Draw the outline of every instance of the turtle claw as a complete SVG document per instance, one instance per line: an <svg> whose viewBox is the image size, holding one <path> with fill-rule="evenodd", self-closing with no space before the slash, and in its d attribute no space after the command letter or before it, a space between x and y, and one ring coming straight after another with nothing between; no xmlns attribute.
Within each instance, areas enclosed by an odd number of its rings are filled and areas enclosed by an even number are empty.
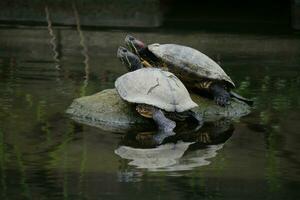
<svg viewBox="0 0 300 200"><path fill-rule="evenodd" d="M214 98L215 102L216 102L216 104L221 106L224 107L228 105L230 105L230 95L227 93L222 94L224 95L217 96Z"/></svg>

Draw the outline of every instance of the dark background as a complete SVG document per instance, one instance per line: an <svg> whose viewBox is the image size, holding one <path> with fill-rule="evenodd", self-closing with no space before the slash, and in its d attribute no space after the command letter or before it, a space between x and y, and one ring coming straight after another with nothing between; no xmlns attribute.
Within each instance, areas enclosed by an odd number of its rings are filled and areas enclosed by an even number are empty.
<svg viewBox="0 0 300 200"><path fill-rule="evenodd" d="M47 25L45 18L45 6L49 9L51 20L54 25L62 25L75 26L74 13L75 6L81 19L81 25L85 27L95 28L116 27L147 28L183 28L222 31L230 29L231 31L260 32L289 32L300 28L300 17L299 13L300 0L294 0L218 0L210 1L206 0L194 1L170 0L125 0L121 1L115 0L75 0L71 1L63 0L47 0L43 1L37 0L15 0L11 1L0 1L1 10L0 17L0 24L5 25L35 25L33 26Z"/></svg>

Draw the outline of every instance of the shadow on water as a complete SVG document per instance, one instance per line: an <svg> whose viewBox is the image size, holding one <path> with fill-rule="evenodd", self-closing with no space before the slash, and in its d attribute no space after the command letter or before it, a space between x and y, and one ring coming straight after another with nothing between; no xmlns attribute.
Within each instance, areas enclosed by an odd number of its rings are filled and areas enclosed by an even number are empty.
<svg viewBox="0 0 300 200"><path fill-rule="evenodd" d="M173 149L177 146L181 151L175 157L167 156L171 160L158 162L167 164L147 171L147 167L140 168L142 161L134 162L135 158L124 159L113 153L117 149L126 145L130 149L155 147L151 141L151 134L138 135L134 133L123 135L75 123L64 116L64 112L74 98L84 95L89 95L104 89L112 88L115 79L126 71L115 57L115 51L122 42L126 33L121 31L91 31L81 30L79 19L77 29L59 29L51 24L51 16L48 10L48 28L32 29L0 29L0 180L0 194L2 199L79 199L99 198L108 199L116 199L125 196L131 199L141 194L146 199L190 199L202 197L208 199L238 198L255 199L298 199L299 175L299 120L300 102L299 87L300 40L297 36L285 35L247 35L195 32L132 33L149 43L156 42L164 43L171 42L188 45L197 48L219 62L237 84L237 91L244 96L255 97L255 105L252 114L222 128L218 125L208 124L197 133L186 133L182 130L176 130L176 135L168 137L161 149Z"/></svg>

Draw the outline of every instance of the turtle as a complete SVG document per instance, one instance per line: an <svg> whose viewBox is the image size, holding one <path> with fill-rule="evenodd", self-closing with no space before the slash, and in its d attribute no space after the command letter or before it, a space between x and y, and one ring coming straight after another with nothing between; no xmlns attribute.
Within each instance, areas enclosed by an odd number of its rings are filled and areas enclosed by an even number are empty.
<svg viewBox="0 0 300 200"><path fill-rule="evenodd" d="M115 87L119 95L123 100L136 105L136 111L142 116L148 118L152 118L156 124L160 133L171 133L176 126L176 120L184 120L190 117L194 119L198 124L197 129L201 127L203 123L203 118L202 114L197 113L190 109L197 107L198 105L192 100L188 91L184 85L173 73L157 68L144 68L138 56L121 46L118 50L117 56L124 64L130 68L130 71L116 79L115 83Z"/></svg>
<svg viewBox="0 0 300 200"><path fill-rule="evenodd" d="M176 44L161 44L155 43L147 46L146 44L130 35L127 35L125 39L125 44L132 52L139 56L144 67L148 67L157 66L165 70L167 70L173 73L185 84L187 88L202 92L204 91L214 98L217 105L224 106L230 104L230 97L234 97L251 105L254 101L243 97L233 92L231 89L235 88L235 84L232 80L217 63L207 56L199 51L190 47Z"/></svg>

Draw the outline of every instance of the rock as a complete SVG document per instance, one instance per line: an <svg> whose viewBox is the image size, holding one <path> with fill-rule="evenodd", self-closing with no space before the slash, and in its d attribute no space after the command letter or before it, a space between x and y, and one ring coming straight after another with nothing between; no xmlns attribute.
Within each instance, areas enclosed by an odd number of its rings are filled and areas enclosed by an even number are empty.
<svg viewBox="0 0 300 200"><path fill-rule="evenodd" d="M203 114L204 116L204 121L206 122L210 122L219 120L223 118L236 119L246 115L250 113L251 109L250 106L245 103L234 98L231 100L231 104L225 107L223 107L216 105L214 101L207 98L205 98L191 92L191 96L194 102L195 102L199 105L198 107L193 109L195 111Z"/></svg>
<svg viewBox="0 0 300 200"><path fill-rule="evenodd" d="M76 121L89 125L98 127L108 131L119 132L126 132L133 129L138 130L144 129L145 126L152 126L154 125L152 120L143 117L138 114L135 109L135 105L128 103L121 99L115 89L107 89L95 94L75 99L66 112L68 114ZM217 105L211 100L195 94L191 94L192 99L200 106L192 110L202 113L204 116L204 121L216 121L224 118L235 119L250 113L250 107L245 103L235 99L233 99L230 105L224 108Z"/></svg>

